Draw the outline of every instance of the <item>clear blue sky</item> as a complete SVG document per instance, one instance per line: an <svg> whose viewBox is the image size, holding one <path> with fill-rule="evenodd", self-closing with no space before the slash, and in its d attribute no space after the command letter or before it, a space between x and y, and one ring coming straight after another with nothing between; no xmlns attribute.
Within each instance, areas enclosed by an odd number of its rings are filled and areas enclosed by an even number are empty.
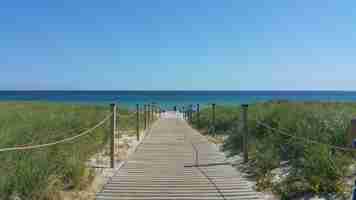
<svg viewBox="0 0 356 200"><path fill-rule="evenodd" d="M0 8L0 89L15 90L166 90L174 89L185 90L356 90L356 1L352 0L290 0L250 0L246 1L230 0L161 0L107 0L103 1L79 0L34 0L28 1L13 0L2 2Z"/></svg>

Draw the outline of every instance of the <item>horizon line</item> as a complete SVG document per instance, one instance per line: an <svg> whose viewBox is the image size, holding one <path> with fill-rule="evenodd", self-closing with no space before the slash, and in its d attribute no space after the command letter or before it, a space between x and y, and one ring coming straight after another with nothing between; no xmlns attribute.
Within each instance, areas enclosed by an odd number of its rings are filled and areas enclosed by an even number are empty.
<svg viewBox="0 0 356 200"><path fill-rule="evenodd" d="M0 92L356 92L356 90L331 90L321 89L301 90L293 90L295 89L287 90L269 90L271 89L265 90L214 90L180 90L182 89L176 90L140 90L136 89L130 90L87 90L89 89L81 90L61 90L55 89L53 90L0 90Z"/></svg>

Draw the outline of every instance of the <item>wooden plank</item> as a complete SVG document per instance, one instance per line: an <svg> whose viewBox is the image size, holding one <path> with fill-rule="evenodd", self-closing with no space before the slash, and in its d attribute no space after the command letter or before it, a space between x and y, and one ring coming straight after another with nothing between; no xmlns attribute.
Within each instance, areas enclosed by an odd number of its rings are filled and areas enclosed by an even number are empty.
<svg viewBox="0 0 356 200"><path fill-rule="evenodd" d="M155 125L147 136L127 162L105 186L101 192L97 194L97 200L130 199L138 200L143 199L153 200L154 199L184 199L196 200L212 199L210 200L231 199L246 200L259 199L257 194L232 166L225 162L225 158L224 154L218 151L214 145L210 144L207 139L189 126L186 122L179 119L169 118L157 121Z"/></svg>

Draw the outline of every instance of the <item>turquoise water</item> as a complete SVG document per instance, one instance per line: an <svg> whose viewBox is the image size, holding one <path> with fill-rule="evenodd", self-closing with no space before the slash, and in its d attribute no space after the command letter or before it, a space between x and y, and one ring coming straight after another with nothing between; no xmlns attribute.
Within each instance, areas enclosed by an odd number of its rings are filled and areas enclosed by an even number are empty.
<svg viewBox="0 0 356 200"><path fill-rule="evenodd" d="M124 106L133 107L137 104L151 103L153 102L161 105L163 108L170 109L175 105L180 106L192 104L201 104L203 107L212 103L227 105L236 105L244 103L251 103L275 100L304 101L321 101L352 102L356 102L356 92L330 91L0 91L0 101L41 101L52 102L75 103L104 104L109 104L114 102Z"/></svg>

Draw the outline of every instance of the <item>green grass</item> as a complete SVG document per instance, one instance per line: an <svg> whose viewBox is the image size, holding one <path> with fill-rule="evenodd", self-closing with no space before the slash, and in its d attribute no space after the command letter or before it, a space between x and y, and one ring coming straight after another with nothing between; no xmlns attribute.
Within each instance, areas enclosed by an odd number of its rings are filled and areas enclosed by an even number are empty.
<svg viewBox="0 0 356 200"><path fill-rule="evenodd" d="M269 102L249 106L248 114L249 142L250 165L257 179L259 188L264 189L269 188L280 194L282 199L287 199L307 193L326 193L343 194L347 188L344 183L344 179L348 172L348 167L353 161L354 153L335 150L330 148L327 144L345 147L349 146L351 139L348 135L351 119L356 116L356 103L313 103ZM229 135L223 146L224 151L228 151L230 155L240 154L242 145L241 112L241 108L231 106L227 107L221 106L217 106L216 111L216 134ZM286 179L280 184L273 184L271 181L271 171L280 166L281 161L286 161L290 167L290 172ZM200 124L197 124L196 115L192 124L204 133L208 133L211 122L211 108L202 110L201 115ZM324 144L314 144L279 134L274 131L269 130L257 123L257 119L262 122L274 128L281 129L290 134L298 137L317 141Z"/></svg>
<svg viewBox="0 0 356 200"><path fill-rule="evenodd" d="M17 195L22 199L33 199L40 200L57 198L58 191L65 189L79 189L89 182L91 177L91 171L85 167L85 163L88 158L100 150L109 141L110 127L110 120L101 128L99 128L90 134L71 142L41 149L24 151L0 152L0 199L8 199L12 195ZM16 102L12 103L0 103L0 148L48 143L76 135L83 130L91 127L106 117L110 112L109 106L79 105L75 105L48 103L29 103ZM134 129L135 125L135 117L128 110L120 108L120 130L127 130Z"/></svg>

